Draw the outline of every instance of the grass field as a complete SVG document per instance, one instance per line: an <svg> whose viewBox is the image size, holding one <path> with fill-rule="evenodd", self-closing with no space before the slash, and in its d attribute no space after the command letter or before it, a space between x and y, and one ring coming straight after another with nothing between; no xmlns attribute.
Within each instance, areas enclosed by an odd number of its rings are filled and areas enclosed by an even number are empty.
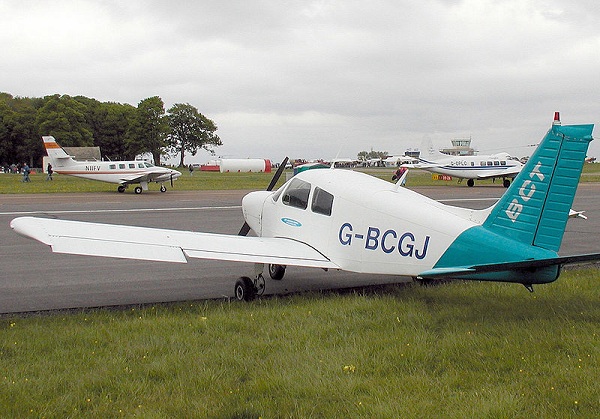
<svg viewBox="0 0 600 419"><path fill-rule="evenodd" d="M0 174L0 194L13 193L17 194L28 193L112 192L116 192L117 185L113 184L89 180L63 175L55 175L53 181L45 181L46 175L42 173L31 175L31 183L22 183L22 175L10 174ZM192 177L184 170L183 175L174 182L174 190L205 190L224 189L251 190L264 189L272 179L273 173L232 173L206 172L196 171ZM430 173L422 170L411 170L408 176L407 187L416 186L438 185L452 187L456 187L457 181L445 181L433 180ZM586 164L581 178L581 182L600 182L600 164ZM391 181L393 170L389 168L383 169L357 169L386 180ZM493 185L492 180L476 181L476 185ZM158 184L151 184L150 189L155 192L159 189ZM285 175L279 181L280 186L285 180ZM467 188L466 181L459 186ZM133 189L129 188L126 193L133 193ZM501 188L501 182L496 182L497 186ZM170 185L166 187L171 190Z"/></svg>
<svg viewBox="0 0 600 419"><path fill-rule="evenodd" d="M134 417L153 418L178 417L255 418L365 417L530 418L598 417L600 410L600 307L598 296L600 275L597 269L569 270L556 283L538 287L533 295L517 284L458 282L434 287L394 286L351 292L328 292L267 298L248 303L213 301L83 311L0 318L0 417Z"/></svg>
<svg viewBox="0 0 600 419"><path fill-rule="evenodd" d="M537 287L534 294L515 284L456 282L434 287L403 285L357 290L270 297L245 304L220 300L109 309L95 309L0 317L0 418L118 417L309 418L354 417L535 418L597 417L600 410L600 336L599 269L566 270L556 283ZM33 175L31 183L23 184L19 175L0 174L0 193L91 192L117 193L114 185L62 176L46 183L44 175ZM270 174L228 174L195 172L191 178L186 172L175 184L177 190L223 189L263 189L270 179ZM414 170L409 175L409 186L436 184L454 186L456 182L433 181L429 173ZM600 165L586 165L581 181L600 181ZM392 171L379 169L368 172L388 180Z"/></svg>

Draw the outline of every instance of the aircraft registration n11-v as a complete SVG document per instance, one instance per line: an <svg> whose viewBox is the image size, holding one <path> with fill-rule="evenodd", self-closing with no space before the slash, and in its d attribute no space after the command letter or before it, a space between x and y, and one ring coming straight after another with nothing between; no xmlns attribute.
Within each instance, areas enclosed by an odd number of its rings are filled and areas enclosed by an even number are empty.
<svg viewBox="0 0 600 419"><path fill-rule="evenodd" d="M117 191L123 193L129 184L141 184L133 189L136 194L140 194L144 190L148 190L148 182L161 183L160 192L166 192L165 182L170 182L172 187L174 180L181 176L181 172L176 170L152 165L144 161L78 161L69 156L57 142L53 136L42 136L44 146L54 172L89 179L119 184Z"/></svg>
<svg viewBox="0 0 600 419"><path fill-rule="evenodd" d="M559 250L589 144L592 140L593 124L561 126L557 112L554 123L532 156L498 202L488 209L476 210L446 205L400 186L402 179L395 184L358 172L340 169L315 169L298 173L276 191L271 191L285 164L281 166L267 191L250 192L242 200L243 215L246 222L237 236L29 217L14 218L10 226L19 234L36 239L50 246L54 252L62 253L185 263L189 257L256 263L255 277L241 277L235 284L235 297L240 300L249 300L265 291L263 272L265 263L272 279L282 279L287 265L414 277L421 279L454 279L509 282L524 284L531 292L534 284L550 283L557 279L562 265L600 259L600 253L571 256L558 256ZM251 228L257 237L246 236Z"/></svg>

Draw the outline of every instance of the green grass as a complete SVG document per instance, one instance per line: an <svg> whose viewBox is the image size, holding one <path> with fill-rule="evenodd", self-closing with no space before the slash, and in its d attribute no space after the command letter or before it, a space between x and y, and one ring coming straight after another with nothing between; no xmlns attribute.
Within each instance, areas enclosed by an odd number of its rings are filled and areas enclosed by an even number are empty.
<svg viewBox="0 0 600 419"><path fill-rule="evenodd" d="M0 194L48 193L95 192L116 192L116 184L107 183L89 180L63 175L55 175L53 182L45 181L46 175L42 173L31 175L31 183L25 183L21 182L23 176L14 174L0 174ZM252 190L265 189L275 173L233 173L205 172L197 171L191 176L184 170L183 175L174 182L174 190ZM421 170L411 170L408 175L407 186L411 187L436 185L443 186L456 186L458 180L446 181L433 180L431 173ZM581 182L600 182L600 164L586 164L581 178ZM390 168L370 168L368 169L357 169L390 182L394 170ZM476 181L477 185L493 185L492 179L483 181ZM159 189L157 184L150 184L150 190L155 192ZM279 187L285 180L285 175L278 182ZM126 193L133 193L132 187ZM466 181L461 186L466 187ZM291 176L291 170L287 171ZM497 181L496 186L500 187ZM169 184L167 189L171 189Z"/></svg>
<svg viewBox="0 0 600 419"><path fill-rule="evenodd" d="M569 270L555 283L537 288L534 294L512 284L457 282L434 287L394 286L351 292L324 292L266 298L249 303L209 301L139 307L117 310L105 309L0 318L0 401L1 417L216 417L220 418L329 417L483 417L597 417L600 407L600 307L598 296L598 269Z"/></svg>

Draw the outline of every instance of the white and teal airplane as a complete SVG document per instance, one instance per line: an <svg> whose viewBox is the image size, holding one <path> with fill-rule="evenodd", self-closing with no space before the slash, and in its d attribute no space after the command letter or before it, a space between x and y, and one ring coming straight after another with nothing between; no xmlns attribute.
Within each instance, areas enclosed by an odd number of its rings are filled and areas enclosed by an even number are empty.
<svg viewBox="0 0 600 419"><path fill-rule="evenodd" d="M148 184L152 182L160 183L160 192L166 192L165 182L170 182L172 187L174 180L181 176L181 172L176 170L157 166L144 161L78 161L66 153L62 147L58 144L53 136L42 136L44 146L55 173L118 184L118 192L123 193L130 184L140 184L134 188L134 193L139 194L144 190L148 190Z"/></svg>
<svg viewBox="0 0 600 419"><path fill-rule="evenodd" d="M54 252L62 253L185 263L189 257L256 263L255 277L241 277L235 284L235 297L246 301L265 291L263 273L265 263L272 279L282 279L287 265L413 277L420 279L459 279L519 283L531 290L533 285L553 282L558 278L562 265L600 259L600 253L571 256L558 256L559 250L589 144L592 140L593 124L561 126L557 117L554 123L519 175L495 205L482 211L446 205L400 186L401 179L395 184L358 172L335 169L308 170L294 176L275 192L269 190L250 193L243 198L242 207L245 224L238 235L231 235L79 222L44 218L23 217L12 220L11 227L19 234L36 239L50 246ZM246 236L251 228L257 237Z"/></svg>

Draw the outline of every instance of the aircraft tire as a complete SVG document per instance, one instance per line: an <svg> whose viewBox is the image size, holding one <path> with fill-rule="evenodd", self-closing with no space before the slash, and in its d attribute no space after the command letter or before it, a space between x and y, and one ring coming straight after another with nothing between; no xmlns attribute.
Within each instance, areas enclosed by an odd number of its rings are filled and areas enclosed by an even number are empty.
<svg viewBox="0 0 600 419"><path fill-rule="evenodd" d="M167 189L166 188L164 185L161 185L160 188L160 192L164 192L162 193L166 192Z"/></svg>
<svg viewBox="0 0 600 419"><path fill-rule="evenodd" d="M135 194L141 194L142 192L142 188L138 186L137 188L136 186L134 190Z"/></svg>
<svg viewBox="0 0 600 419"><path fill-rule="evenodd" d="M473 187L474 185L474 180L472 179L468 179L467 182L467 186L469 187Z"/></svg>
<svg viewBox="0 0 600 419"><path fill-rule="evenodd" d="M124 193L126 188L124 187L126 186L120 185L118 188L118 192L120 193Z"/></svg>
<svg viewBox="0 0 600 419"><path fill-rule="evenodd" d="M252 281L249 277L241 277L236 281L234 289L235 297L238 301L250 301L254 299L256 295L256 290Z"/></svg>
<svg viewBox="0 0 600 419"><path fill-rule="evenodd" d="M504 179L503 181L503 185L506 189L507 188L510 186L511 181L508 179Z"/></svg>
<svg viewBox="0 0 600 419"><path fill-rule="evenodd" d="M268 267L270 277L274 280L280 280L284 277L286 269L286 266L282 265L274 264L269 264Z"/></svg>

